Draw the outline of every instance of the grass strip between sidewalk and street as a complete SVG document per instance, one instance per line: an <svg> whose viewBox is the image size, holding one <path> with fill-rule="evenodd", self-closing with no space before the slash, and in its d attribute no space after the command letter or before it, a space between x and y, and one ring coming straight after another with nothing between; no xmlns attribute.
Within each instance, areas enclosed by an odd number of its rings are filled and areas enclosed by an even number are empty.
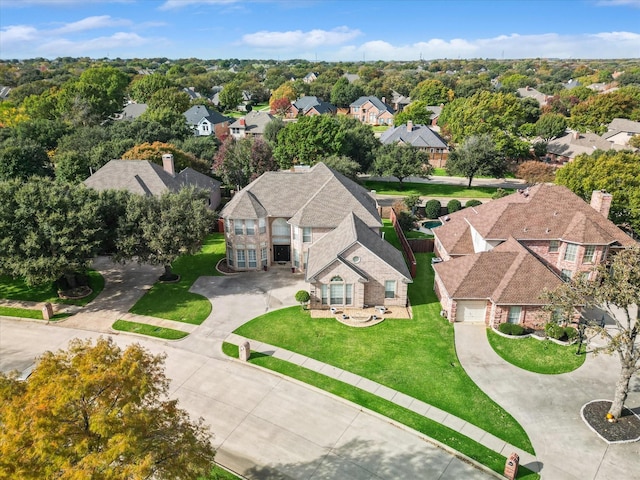
<svg viewBox="0 0 640 480"><path fill-rule="evenodd" d="M21 278L14 278L7 276L0 276L0 298L11 300L16 300L38 302L47 302L61 304L81 306L87 305L90 302L103 290L105 283L104 279L100 273L90 268L86 273L88 280L88 286L92 289L92 293L88 296L80 299L63 299L58 296L58 291L55 282L50 282L39 285L30 286Z"/></svg>
<svg viewBox="0 0 640 480"><path fill-rule="evenodd" d="M6 316L24 318L36 319L43 320L42 311L33 309L27 309L16 307L12 307L0 306L0 316ZM54 321L69 317L72 314L66 313L58 313L53 316L51 321Z"/></svg>
<svg viewBox="0 0 640 480"><path fill-rule="evenodd" d="M507 458L458 432L448 427L359 388L291 363L252 351L249 361L254 364L282 374L318 388L347 400L391 419L444 444L486 466L497 473L503 473ZM539 475L522 466L519 469L517 479L534 480L540 479ZM230 357L238 358L238 346L225 342L222 347L224 353Z"/></svg>
<svg viewBox="0 0 640 480"><path fill-rule="evenodd" d="M586 354L576 355L577 344L566 346L557 344L549 340L538 340L533 338L515 339L503 337L487 328L487 337L490 344L496 353L506 361L522 369L541 374L560 374L574 371L582 365L586 358Z"/></svg>
<svg viewBox="0 0 640 480"><path fill-rule="evenodd" d="M170 340L177 340L186 337L189 333L178 330L147 324L119 319L111 326L115 330L134 333L149 336Z"/></svg>
<svg viewBox="0 0 640 480"><path fill-rule="evenodd" d="M211 311L211 304L209 300L201 295L189 292L190 287L201 276L214 276L221 275L216 269L217 262L225 256L225 248L224 233L215 233L207 236L200 252L194 255L185 255L177 259L172 266L172 271L180 276L180 281L173 283L156 282L148 292L130 309L131 313L199 325L207 318Z"/></svg>
<svg viewBox="0 0 640 480"><path fill-rule="evenodd" d="M469 198L491 198L498 188L491 187L475 187L467 188L463 185L451 185L427 183L397 182L392 182L365 180L363 183L368 190L375 190L377 194L406 196L416 194L421 196L438 197Z"/></svg>

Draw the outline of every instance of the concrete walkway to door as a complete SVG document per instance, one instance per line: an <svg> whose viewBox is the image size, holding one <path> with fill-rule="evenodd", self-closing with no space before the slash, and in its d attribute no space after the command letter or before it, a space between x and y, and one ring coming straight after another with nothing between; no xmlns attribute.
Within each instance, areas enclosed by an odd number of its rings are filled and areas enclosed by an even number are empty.
<svg viewBox="0 0 640 480"><path fill-rule="evenodd" d="M513 415L529 435L541 465L540 473L543 479L562 480L610 480L640 478L640 443L608 445L587 427L580 415L581 406L592 400L612 398L619 368L618 357L603 354L596 357L589 355L584 365L574 372L558 375L543 375L525 371L506 362L496 354L488 343L485 326L480 324L454 323L456 348L460 362L474 382L495 401ZM640 379L635 377L626 405L638 412L640 405Z"/></svg>

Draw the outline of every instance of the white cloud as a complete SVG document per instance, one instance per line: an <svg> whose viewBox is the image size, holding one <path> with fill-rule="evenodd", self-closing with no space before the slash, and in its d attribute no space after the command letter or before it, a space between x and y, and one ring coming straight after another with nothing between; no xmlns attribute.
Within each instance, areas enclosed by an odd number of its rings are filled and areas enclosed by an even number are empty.
<svg viewBox="0 0 640 480"><path fill-rule="evenodd" d="M267 50L274 49L299 49L338 46L355 38L362 33L358 30L354 30L343 26L330 30L326 30L316 29L305 32L300 30L280 32L264 31L244 35L240 43L251 47L255 47Z"/></svg>
<svg viewBox="0 0 640 480"><path fill-rule="evenodd" d="M160 7L161 10L167 10L180 8L188 6L200 4L211 5L223 5L235 3L239 2L241 0L166 0Z"/></svg>
<svg viewBox="0 0 640 480"><path fill-rule="evenodd" d="M99 57L106 56L108 53L123 50L125 51L146 45L158 41L142 37L134 33L122 32L117 32L111 35L93 38L88 40L76 41L63 38L54 39L43 43L37 47L38 54L45 57L70 56L90 56Z"/></svg>
<svg viewBox="0 0 640 480"><path fill-rule="evenodd" d="M358 60L364 58L368 60L407 60L449 58L533 58L537 57L556 58L636 58L640 56L640 34L631 32L603 32L594 34L565 35L553 33L534 35L521 35L517 34L503 35L491 38L470 40L466 39L431 39L406 45L396 45L380 40L366 42L360 45L350 45L342 47L336 52L332 52L331 58L338 60Z"/></svg>
<svg viewBox="0 0 640 480"><path fill-rule="evenodd" d="M88 17L76 22L68 23L52 32L56 34L64 34L84 31L102 28L127 25L132 25L129 20L113 18L107 15L97 16Z"/></svg>

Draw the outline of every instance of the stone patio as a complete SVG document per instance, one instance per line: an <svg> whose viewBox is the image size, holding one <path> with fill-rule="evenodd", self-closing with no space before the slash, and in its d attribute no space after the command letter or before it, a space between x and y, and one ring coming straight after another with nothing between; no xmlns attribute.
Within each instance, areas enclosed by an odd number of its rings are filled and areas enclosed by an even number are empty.
<svg viewBox="0 0 640 480"><path fill-rule="evenodd" d="M387 319L394 319L407 320L412 318L411 308L393 306L395 307L387 307L384 313L375 307L361 308L336 308L334 313L329 309L313 309L309 311L312 318L334 318L341 323L354 327L366 327L376 325Z"/></svg>

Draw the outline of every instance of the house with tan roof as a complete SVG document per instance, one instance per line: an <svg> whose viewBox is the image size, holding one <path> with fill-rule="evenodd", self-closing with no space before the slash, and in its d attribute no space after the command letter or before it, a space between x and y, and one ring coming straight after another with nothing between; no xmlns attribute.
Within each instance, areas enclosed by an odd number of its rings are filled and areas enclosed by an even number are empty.
<svg viewBox="0 0 640 480"><path fill-rule="evenodd" d="M594 267L606 261L611 252L634 245L635 241L607 219L612 197L609 193L594 190L590 205L562 185L537 185L488 203L464 209L441 218L442 226L433 229L436 255L442 261L434 264L435 278L435 290L445 314L450 321L479 322L494 326L504 322L518 323L528 327L538 328L548 321L549 313L544 311L545 302L540 297L545 289L551 289L577 275L585 275L592 280Z"/></svg>
<svg viewBox="0 0 640 480"><path fill-rule="evenodd" d="M411 145L429 154L429 162L433 167L440 168L445 166L449 151L448 143L436 132L428 126L424 125L414 125L412 121L408 121L406 124L395 127L391 127L382 133L379 139L383 145L394 143L406 144Z"/></svg>
<svg viewBox="0 0 640 480"><path fill-rule="evenodd" d="M407 284L411 282L411 277L401 252L381 238L382 221L379 214L377 201L369 191L321 162L307 170L266 172L235 195L222 211L227 249L226 258L228 267L236 271L260 270L277 264L305 274L310 286L312 308L329 308L333 306L361 308L365 305L407 305Z"/></svg>
<svg viewBox="0 0 640 480"><path fill-rule="evenodd" d="M250 111L245 116L238 119L229 126L230 132L235 139L239 139L247 137L263 137L266 125L275 118L270 113L262 111Z"/></svg>
<svg viewBox="0 0 640 480"><path fill-rule="evenodd" d="M577 155L584 154L590 155L597 150L602 150L606 151L612 149L622 150L624 147L615 144L594 133L589 133L569 132L562 136L554 139L547 144L547 160L559 165L563 165L574 159Z"/></svg>
<svg viewBox="0 0 640 480"><path fill-rule="evenodd" d="M640 135L640 122L630 120L621 118L614 118L608 126L608 131L603 134L602 138L614 144L626 147L629 147L629 140L636 135Z"/></svg>
<svg viewBox="0 0 640 480"><path fill-rule="evenodd" d="M123 190L140 195L161 195L167 192L176 192L184 188L193 188L206 191L209 195L207 204L212 210L219 206L221 199L221 182L188 167L179 172L175 172L173 154L166 154L162 156L163 167L147 160L111 160L85 180L84 184L88 187L99 191L108 190Z"/></svg>

